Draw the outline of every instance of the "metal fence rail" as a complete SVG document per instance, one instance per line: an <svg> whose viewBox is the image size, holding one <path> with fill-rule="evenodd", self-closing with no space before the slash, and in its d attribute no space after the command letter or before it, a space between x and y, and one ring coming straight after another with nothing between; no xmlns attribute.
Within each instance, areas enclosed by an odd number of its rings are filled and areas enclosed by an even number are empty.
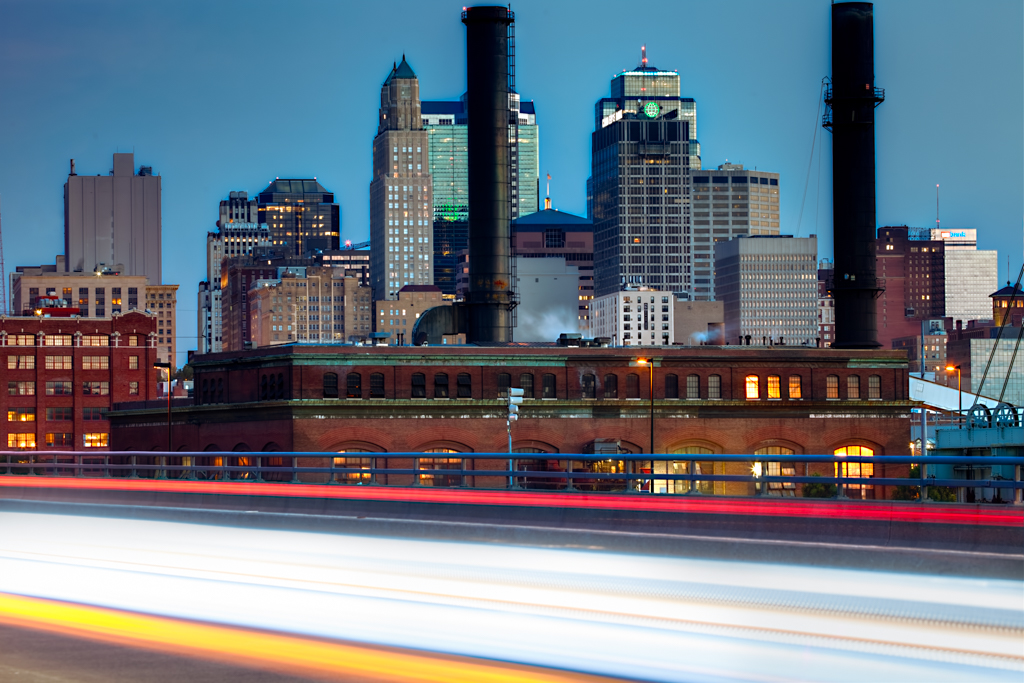
<svg viewBox="0 0 1024 683"><path fill-rule="evenodd" d="M807 495L807 484L835 486L834 498L847 498L850 492L874 491L876 487L908 487L912 499L927 500L929 488L956 489L958 500L963 501L967 490L990 490L1000 502L1022 503L1024 457L904 456L766 455L700 454L610 455L542 453L473 453L419 453L195 452L164 452L150 451L87 453L67 451L0 451L0 476L207 480L272 482L298 484L392 486L424 486L561 491L571 494L579 491L665 495L698 495L712 493L714 483L747 484L747 493L733 491L727 495L784 496ZM882 476L842 476L845 467L867 463L883 470ZM889 466L922 465L917 477L893 476L885 471ZM795 466L779 475L766 474L767 464L804 464L805 474L797 474ZM963 477L936 477L933 470L941 465L965 472ZM806 474L811 464L824 465L830 474ZM720 471L731 465L729 473L713 471L718 464ZM436 467L435 459L445 460L445 466ZM1010 500L1002 500L1002 491L1008 492ZM814 497L825 497L819 488Z"/></svg>

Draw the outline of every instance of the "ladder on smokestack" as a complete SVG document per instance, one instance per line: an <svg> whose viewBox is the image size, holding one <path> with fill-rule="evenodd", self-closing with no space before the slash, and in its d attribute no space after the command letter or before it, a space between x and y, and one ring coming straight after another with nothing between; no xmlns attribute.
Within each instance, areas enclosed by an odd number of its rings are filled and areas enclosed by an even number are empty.
<svg viewBox="0 0 1024 683"><path fill-rule="evenodd" d="M518 200L518 132L519 110L516 103L515 66L515 14L509 9L508 14L510 21L508 25L508 109L509 115L508 156L509 162L508 214L510 223L509 228L510 279L509 286L510 328L509 337L510 341L514 341L514 334L517 324L517 296L516 292L517 274L515 251L515 238L512 222L517 216L519 204Z"/></svg>

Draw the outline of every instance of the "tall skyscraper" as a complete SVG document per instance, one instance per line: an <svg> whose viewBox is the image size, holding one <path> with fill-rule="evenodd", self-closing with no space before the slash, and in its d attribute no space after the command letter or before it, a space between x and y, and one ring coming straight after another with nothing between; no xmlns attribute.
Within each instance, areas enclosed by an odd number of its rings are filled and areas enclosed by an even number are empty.
<svg viewBox="0 0 1024 683"><path fill-rule="evenodd" d="M611 80L611 97L599 99L595 107L595 130L599 130L612 122L628 116L653 118L652 111L667 118L676 118L687 122L689 131L689 163L691 170L701 170L700 147L697 135L697 119L696 104L693 98L682 98L679 74L675 71L664 71L648 65L645 45L641 52L641 64L634 69L621 72Z"/></svg>
<svg viewBox="0 0 1024 683"><path fill-rule="evenodd" d="M715 301L714 276L714 247L716 242L729 240L742 235L779 235L779 174L744 169L743 165L726 163L711 171L694 172L691 177L693 285L694 300Z"/></svg>
<svg viewBox="0 0 1024 683"><path fill-rule="evenodd" d="M716 292L719 300L723 302L726 344L739 343L739 338L749 336L752 344L816 345L819 334L818 310L817 240L815 236L804 238L781 235L772 236L739 237L732 240L719 242L715 249Z"/></svg>
<svg viewBox="0 0 1024 683"><path fill-rule="evenodd" d="M224 339L221 291L223 262L252 256L258 250L265 250L273 246L269 226L250 221L258 220L258 203L256 199L249 199L245 191L231 191L228 200L221 200L219 210L218 231L207 233L207 279L199 284L197 299L197 315L198 353L217 353L224 350Z"/></svg>
<svg viewBox="0 0 1024 683"><path fill-rule="evenodd" d="M373 143L373 176L370 186L371 282L374 300L394 300L402 287L409 284L422 285L433 283L433 208L432 183L429 168L428 138L421 115L418 79L403 55L402 64L396 64L382 86L378 131Z"/></svg>
<svg viewBox="0 0 1024 683"><path fill-rule="evenodd" d="M468 248L468 150L465 99L464 95L459 101L423 101L421 108L423 123L428 135L429 169L433 183L434 212L434 283L445 294L454 295L458 252ZM521 100L518 94L512 94L512 102L518 122L518 133L512 161L514 173L512 192L512 219L539 211L539 135L534 102Z"/></svg>
<svg viewBox="0 0 1024 683"><path fill-rule="evenodd" d="M977 250L976 229L961 228L939 229L930 229L931 241L941 241L944 246L945 315L956 320L981 320L990 319L992 314L990 295L998 286L998 253L994 251Z"/></svg>
<svg viewBox="0 0 1024 683"><path fill-rule="evenodd" d="M274 245L280 247L283 255L300 257L308 253L338 248L340 243L341 217L340 208L333 195L314 179L278 179L270 183L258 196L258 223L267 225ZM243 209L244 199L238 198L239 211ZM251 211L251 207L247 203L244 210Z"/></svg>
<svg viewBox="0 0 1024 683"><path fill-rule="evenodd" d="M679 75L647 66L645 57L642 66L633 71L621 73L612 80L612 98L601 99L596 106L596 128L592 136L592 170L591 183L595 257L595 298L618 291L627 284L691 296L692 288L690 254L690 169L695 160L690 145L690 124L695 122L693 103L679 97Z"/></svg>
<svg viewBox="0 0 1024 683"><path fill-rule="evenodd" d="M124 266L123 274L145 276L153 286L162 282L162 260L161 177L152 175L152 167L142 166L135 174L133 153L115 153L109 175L76 175L74 159L64 189L65 263L66 272L92 272L99 264Z"/></svg>

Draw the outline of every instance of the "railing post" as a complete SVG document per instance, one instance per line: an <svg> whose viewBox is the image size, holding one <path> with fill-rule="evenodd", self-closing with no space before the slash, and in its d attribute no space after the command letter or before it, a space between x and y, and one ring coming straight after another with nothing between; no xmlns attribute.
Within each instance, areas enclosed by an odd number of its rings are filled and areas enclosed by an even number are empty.
<svg viewBox="0 0 1024 683"><path fill-rule="evenodd" d="M297 457L291 457L292 465L292 478L290 482L294 484L301 483L298 477Z"/></svg>
<svg viewBox="0 0 1024 683"><path fill-rule="evenodd" d="M79 454L74 454L75 472L75 477L83 477L82 456Z"/></svg>
<svg viewBox="0 0 1024 683"><path fill-rule="evenodd" d="M926 473L926 467L923 457L919 467L920 482L919 495L919 502L926 502L929 500L928 493L928 488L926 485L927 478Z"/></svg>
<svg viewBox="0 0 1024 683"><path fill-rule="evenodd" d="M700 493L697 484L697 480L693 478L695 476L696 462L695 460L690 460L688 466L688 474L690 478L688 480L688 491L687 495L699 495Z"/></svg>
<svg viewBox="0 0 1024 683"><path fill-rule="evenodd" d="M129 477L131 479L137 479L138 477L137 470L135 469L137 465L137 456L133 453L131 456L131 473Z"/></svg>
<svg viewBox="0 0 1024 683"><path fill-rule="evenodd" d="M1014 505L1020 505L1024 504L1024 490L1018 487L1015 487L1014 492ZM1014 465L1014 480L1018 485L1021 481L1021 465Z"/></svg>

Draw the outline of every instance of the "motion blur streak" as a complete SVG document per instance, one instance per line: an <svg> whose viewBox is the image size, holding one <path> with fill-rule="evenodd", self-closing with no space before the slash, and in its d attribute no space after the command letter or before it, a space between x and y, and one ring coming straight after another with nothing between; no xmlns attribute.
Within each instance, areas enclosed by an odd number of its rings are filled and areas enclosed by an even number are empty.
<svg viewBox="0 0 1024 683"><path fill-rule="evenodd" d="M892 573L790 565L646 556L590 550L433 541L50 514L1 513L0 522L0 591L146 614L285 633L651 681L787 680L1020 681L1024 671L1022 581ZM420 669L393 658L403 675ZM252 647L276 655L288 648ZM391 657L376 660L390 671ZM455 680L442 663L443 680ZM465 680L485 680L467 672Z"/></svg>
<svg viewBox="0 0 1024 683"><path fill-rule="evenodd" d="M476 683L532 683L597 682L609 679L565 672L543 671L507 664L473 661L444 655L413 654L392 649L364 647L197 623L40 599L0 594L0 622L125 645L130 644L180 655L184 653L222 661L258 663L293 675L304 670L314 675L349 676L399 682Z"/></svg>
<svg viewBox="0 0 1024 683"><path fill-rule="evenodd" d="M1018 527L1024 524L1024 511L1017 509L982 510L937 504L911 505L900 502L880 502L876 503L815 501L811 502L743 500L716 501L708 497L696 499L662 495L649 496L574 493L570 494L487 490L328 486L320 484L296 484L155 480L33 478L0 476L0 487L52 489L163 492L223 495L267 496L286 498L313 498L480 505L674 512L681 513L802 517Z"/></svg>

